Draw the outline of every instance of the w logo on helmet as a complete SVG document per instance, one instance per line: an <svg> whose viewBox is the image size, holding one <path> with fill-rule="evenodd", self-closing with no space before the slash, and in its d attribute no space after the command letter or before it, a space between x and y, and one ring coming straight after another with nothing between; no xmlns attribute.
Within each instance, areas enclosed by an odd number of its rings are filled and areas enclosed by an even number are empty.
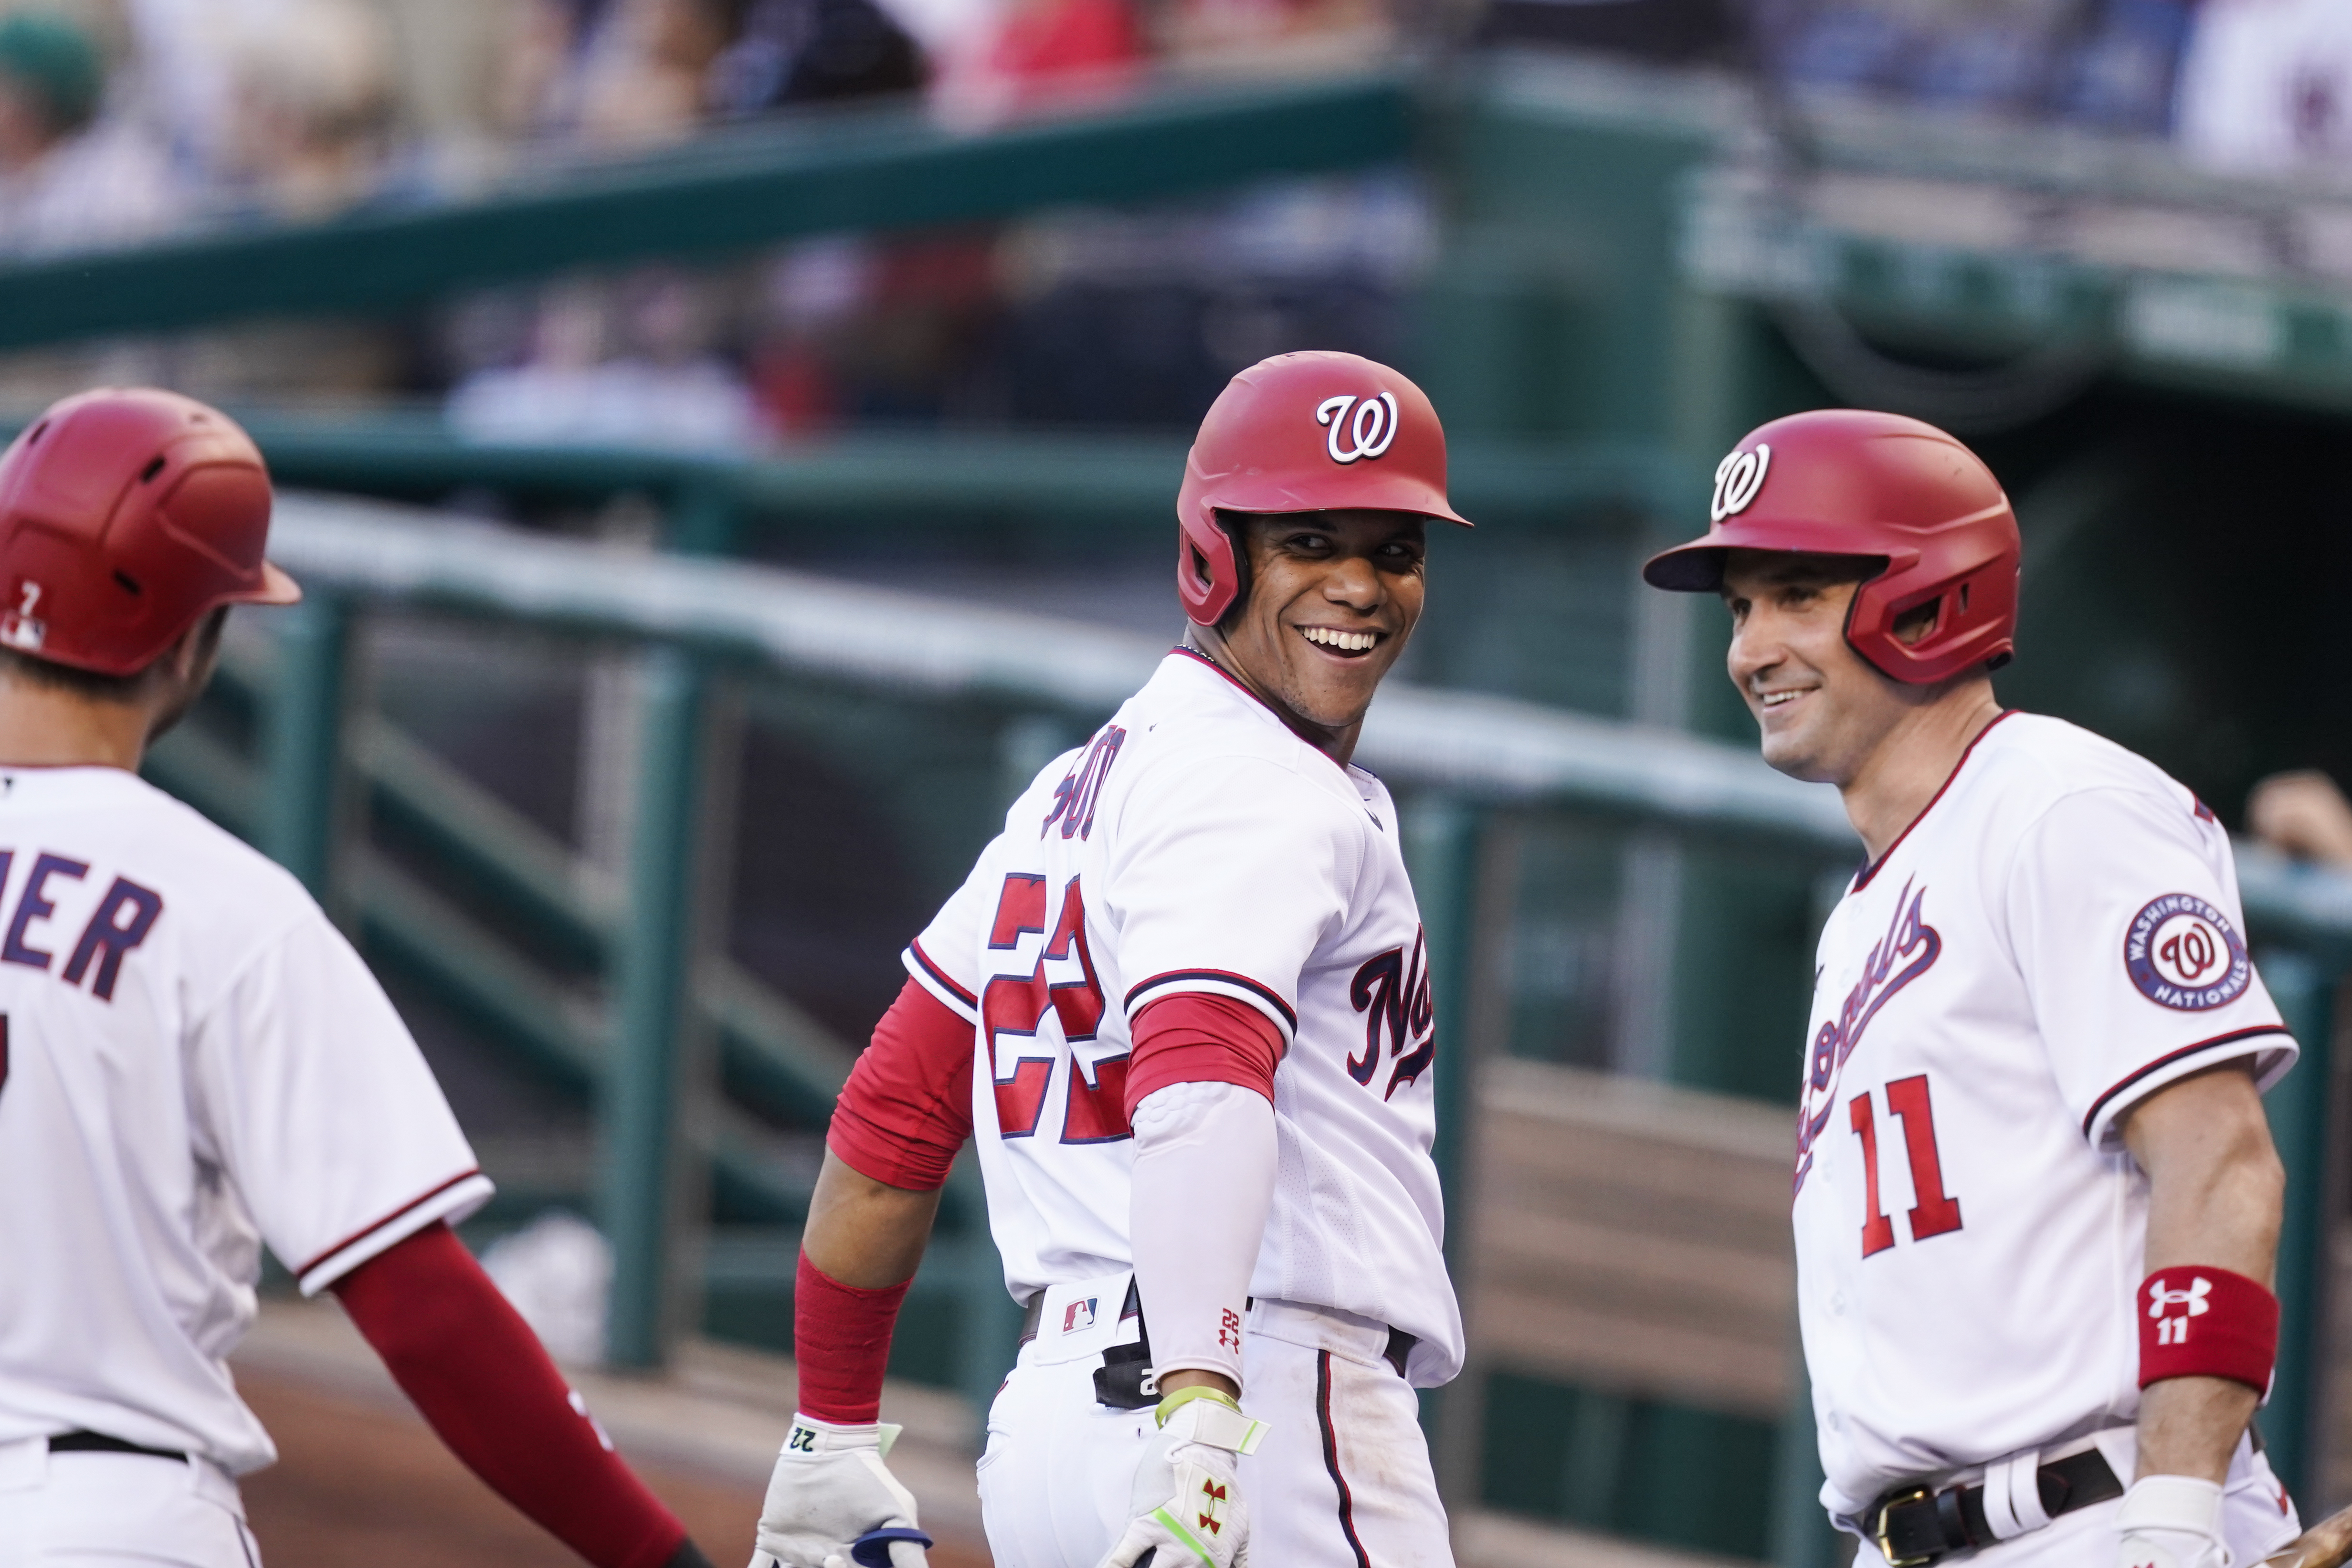
<svg viewBox="0 0 2352 1568"><path fill-rule="evenodd" d="M1329 427L1326 449L1333 462L1345 465L1364 458L1379 458L1390 449L1399 428L1398 402L1392 393L1383 392L1375 397L1360 400L1348 393L1328 397L1316 410L1317 423ZM1344 449L1343 438L1350 444Z"/></svg>
<svg viewBox="0 0 2352 1568"><path fill-rule="evenodd" d="M1771 460L1770 445L1760 444L1751 450L1735 451L1724 458L1716 470L1709 520L1717 524L1745 510L1758 497Z"/></svg>

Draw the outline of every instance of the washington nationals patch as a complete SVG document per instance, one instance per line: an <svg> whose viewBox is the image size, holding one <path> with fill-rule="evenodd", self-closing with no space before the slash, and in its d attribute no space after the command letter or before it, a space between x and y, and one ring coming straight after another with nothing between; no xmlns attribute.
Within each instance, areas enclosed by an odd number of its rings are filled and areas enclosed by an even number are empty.
<svg viewBox="0 0 2352 1568"><path fill-rule="evenodd" d="M2202 1011L2222 1006L2239 998L2252 982L2252 971L2245 946L2225 915L2211 904L2189 894L2173 894L2155 899L2141 909L2131 923L2123 948L2126 969L2135 986L2150 999L2172 1009Z"/></svg>

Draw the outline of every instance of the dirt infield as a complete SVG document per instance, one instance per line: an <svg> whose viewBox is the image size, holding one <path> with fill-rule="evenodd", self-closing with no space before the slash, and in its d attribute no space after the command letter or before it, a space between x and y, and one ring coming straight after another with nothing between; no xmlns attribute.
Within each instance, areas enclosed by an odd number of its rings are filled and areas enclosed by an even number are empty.
<svg viewBox="0 0 2352 1568"><path fill-rule="evenodd" d="M509 1508L458 1463L415 1414L343 1396L299 1380L247 1369L239 1371L239 1389L274 1436L282 1455L278 1464L245 1480L248 1517L270 1568L579 1568L576 1556ZM642 1465L639 1472L681 1519L719 1568L748 1563L761 1491L756 1486ZM945 1543L930 1554L934 1568L989 1568L986 1553Z"/></svg>

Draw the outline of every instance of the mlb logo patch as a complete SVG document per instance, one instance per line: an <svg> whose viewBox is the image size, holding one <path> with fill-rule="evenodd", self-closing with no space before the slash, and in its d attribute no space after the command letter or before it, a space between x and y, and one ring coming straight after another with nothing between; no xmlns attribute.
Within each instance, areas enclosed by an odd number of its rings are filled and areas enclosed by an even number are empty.
<svg viewBox="0 0 2352 1568"><path fill-rule="evenodd" d="M1099 1298L1091 1297L1073 1301L1067 1304L1061 1331L1065 1335L1091 1328L1095 1324Z"/></svg>

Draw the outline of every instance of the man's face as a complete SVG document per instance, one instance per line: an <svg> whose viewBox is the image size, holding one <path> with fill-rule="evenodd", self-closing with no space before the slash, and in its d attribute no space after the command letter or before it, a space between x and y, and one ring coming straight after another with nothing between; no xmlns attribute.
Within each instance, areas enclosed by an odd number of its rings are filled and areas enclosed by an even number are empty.
<svg viewBox="0 0 2352 1568"><path fill-rule="evenodd" d="M1874 562L1855 558L1734 549L1727 554L1721 593L1734 622L1727 669L1760 727L1762 757L1776 769L1808 781L1844 784L1852 779L1876 746L1916 704L1915 694L1867 664L1845 641L1844 629L1851 600Z"/></svg>
<svg viewBox="0 0 2352 1568"><path fill-rule="evenodd" d="M1425 519L1405 514L1360 510L1245 516L1234 528L1237 547L1246 551L1251 571L1248 601L1223 633L1227 652L1259 694L1309 725L1337 731L1359 723L1420 617L1424 599Z"/></svg>

